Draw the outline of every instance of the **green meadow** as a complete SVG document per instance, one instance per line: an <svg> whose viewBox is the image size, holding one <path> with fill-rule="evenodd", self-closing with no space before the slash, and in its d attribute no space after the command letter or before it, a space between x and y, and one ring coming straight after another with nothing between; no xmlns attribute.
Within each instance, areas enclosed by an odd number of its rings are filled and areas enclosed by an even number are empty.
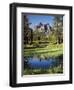
<svg viewBox="0 0 74 90"><path fill-rule="evenodd" d="M59 56L63 54L63 44L57 44L59 45L55 44L49 44L45 47L38 47L34 48L32 44L30 47L31 48L27 48L30 46L28 45L27 47L26 45L27 49L25 47L24 52L24 57L34 56L35 55L39 57L45 59L43 58L53 57L54 57L54 58Z"/></svg>

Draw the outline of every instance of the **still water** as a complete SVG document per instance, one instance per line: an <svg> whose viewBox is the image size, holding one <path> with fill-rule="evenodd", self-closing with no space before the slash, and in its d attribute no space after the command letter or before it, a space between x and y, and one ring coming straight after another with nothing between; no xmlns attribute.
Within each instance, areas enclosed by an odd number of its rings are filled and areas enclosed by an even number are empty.
<svg viewBox="0 0 74 90"><path fill-rule="evenodd" d="M59 60L57 59L50 58L46 59L42 59L36 58L30 57L32 58L27 58L27 64L29 67L30 68L36 69L43 68L41 69L45 68L44 69L50 68L54 66L59 64Z"/></svg>

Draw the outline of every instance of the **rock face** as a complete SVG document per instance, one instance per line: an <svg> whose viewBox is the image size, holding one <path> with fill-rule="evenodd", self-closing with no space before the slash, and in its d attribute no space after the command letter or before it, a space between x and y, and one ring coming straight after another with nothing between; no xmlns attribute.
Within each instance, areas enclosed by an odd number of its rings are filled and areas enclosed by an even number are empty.
<svg viewBox="0 0 74 90"><path fill-rule="evenodd" d="M40 23L40 24L35 26L34 30L38 30L40 32L49 32L51 30L51 26L48 24L44 24Z"/></svg>
<svg viewBox="0 0 74 90"><path fill-rule="evenodd" d="M37 40L38 38L38 40L42 39L41 40L45 38L49 38L48 37L52 30L51 26L48 24L44 24L40 23L40 24L34 26L33 30L34 34L33 35L33 39L37 38L35 39Z"/></svg>

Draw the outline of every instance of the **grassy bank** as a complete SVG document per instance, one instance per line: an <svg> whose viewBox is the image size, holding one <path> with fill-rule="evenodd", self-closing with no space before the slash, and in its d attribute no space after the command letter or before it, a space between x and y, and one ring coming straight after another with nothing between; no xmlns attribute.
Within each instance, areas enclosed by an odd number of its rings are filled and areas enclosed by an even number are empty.
<svg viewBox="0 0 74 90"><path fill-rule="evenodd" d="M52 58L56 58L63 55L63 44L57 44L59 45L55 44L48 44L47 46L43 47L33 47L31 44L29 47L29 44L27 48L24 48L24 57L36 56L40 58L45 59L51 57ZM23 75L29 75L42 74L52 74L57 73L55 74L59 73L63 73L63 67L60 67L60 64L51 68L45 69L38 68L40 69L25 68L23 72ZM61 61L61 58L60 59Z"/></svg>
<svg viewBox="0 0 74 90"><path fill-rule="evenodd" d="M57 44L59 45L55 44L49 44L45 47L33 47L25 49L24 50L24 57L29 56L34 56L35 55L41 58L55 57L59 56L63 54L63 44Z"/></svg>
<svg viewBox="0 0 74 90"><path fill-rule="evenodd" d="M29 75L42 74L56 74L63 73L63 68L59 67L61 66L56 66L58 67L55 67L47 69L26 69L23 71L23 75Z"/></svg>

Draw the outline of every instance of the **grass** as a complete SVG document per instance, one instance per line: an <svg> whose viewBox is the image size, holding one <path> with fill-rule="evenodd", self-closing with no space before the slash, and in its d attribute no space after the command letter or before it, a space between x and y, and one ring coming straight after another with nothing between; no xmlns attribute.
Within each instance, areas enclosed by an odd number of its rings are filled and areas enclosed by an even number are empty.
<svg viewBox="0 0 74 90"><path fill-rule="evenodd" d="M41 58L50 57L55 57L59 56L63 54L63 44L57 44L59 45L55 44L49 44L45 47L40 48L42 47L37 47L33 48L33 47L28 49L24 49L24 57L29 56L34 56L35 55Z"/></svg>
<svg viewBox="0 0 74 90"><path fill-rule="evenodd" d="M56 66L58 67L55 67L47 69L26 69L23 71L23 75L29 75L42 74L56 74L60 73L58 74L63 73L63 68L59 67L61 66Z"/></svg>

